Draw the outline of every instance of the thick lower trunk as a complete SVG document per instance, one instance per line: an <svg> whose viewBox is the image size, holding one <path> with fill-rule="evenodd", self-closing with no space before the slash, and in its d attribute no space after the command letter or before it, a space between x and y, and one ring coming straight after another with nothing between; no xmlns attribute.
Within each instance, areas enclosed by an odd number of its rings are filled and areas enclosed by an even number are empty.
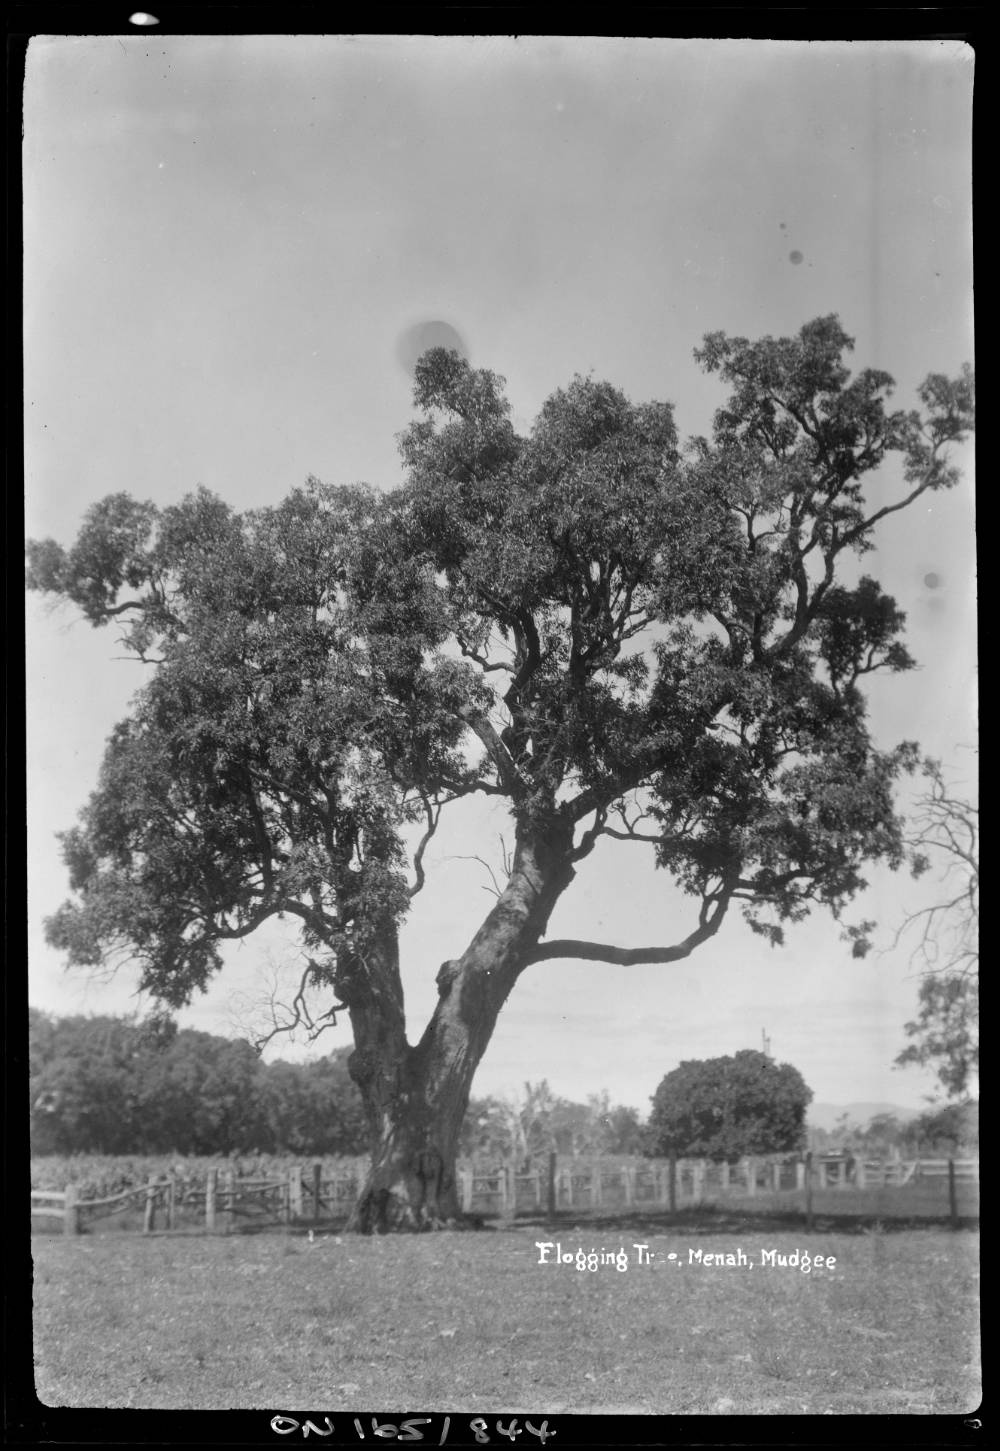
<svg viewBox="0 0 1000 1451"><path fill-rule="evenodd" d="M384 1130L373 1145L371 1165L348 1223L348 1229L366 1233L431 1229L457 1223L461 1213L456 1185L455 1162L457 1144L468 1098L447 1102L431 1102L414 1081L411 1091L401 1093L397 1101L388 1106Z"/></svg>
<svg viewBox="0 0 1000 1451"><path fill-rule="evenodd" d="M489 1043L501 1009L524 966L526 953L538 943L555 902L573 877L569 834L551 831L545 835L520 833L509 881L499 899L461 958L443 963L438 975L439 1003L418 1045L412 1047L406 1042L395 939L386 938L377 957L368 956L365 970L346 993L357 1045L349 1067L365 1102L372 1147L372 1164L347 1228L367 1233L439 1227L460 1220L455 1167L457 1145L475 1072Z"/></svg>

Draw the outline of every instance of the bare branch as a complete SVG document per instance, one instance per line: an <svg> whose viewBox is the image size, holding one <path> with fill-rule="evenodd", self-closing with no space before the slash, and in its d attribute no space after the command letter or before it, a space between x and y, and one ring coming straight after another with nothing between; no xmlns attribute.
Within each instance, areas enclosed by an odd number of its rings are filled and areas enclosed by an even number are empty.
<svg viewBox="0 0 1000 1451"><path fill-rule="evenodd" d="M482 889L499 898L502 894L502 890L498 883L494 872L488 861L477 855L457 854L447 858L451 860L474 860L484 867L489 874L492 882L492 887L482 886Z"/></svg>
<svg viewBox="0 0 1000 1451"><path fill-rule="evenodd" d="M701 909L699 927L679 943L669 947L622 948L606 944L572 939L558 939L539 944L526 956L526 965L561 958L575 958L580 960L606 962L624 966L673 963L688 957L696 948L716 934L724 918L732 893L728 888L706 899Z"/></svg>
<svg viewBox="0 0 1000 1451"><path fill-rule="evenodd" d="M297 1029L305 1028L308 1042L314 1041L329 1028L337 1026L337 1013L348 1011L347 1005L336 1001L326 1012L314 1017L310 1011L305 996L311 977L320 971L319 965L311 959L307 959L307 965L300 980L299 985L290 1005L279 1001L272 992L268 1004L273 1025L269 1032L252 1036L252 1046L259 1055L269 1043L281 1035L294 1033ZM279 1009L287 1016L280 1021L275 1010Z"/></svg>
<svg viewBox="0 0 1000 1451"><path fill-rule="evenodd" d="M650 843L660 843L663 839L661 835L641 833L634 830L620 831L614 828L605 826L602 833L617 840L626 841L634 841Z"/></svg>
<svg viewBox="0 0 1000 1451"><path fill-rule="evenodd" d="M936 901L907 915L895 933L890 946L894 948L915 928L919 934L910 958L927 974L953 972L964 976L977 972L979 961L979 809L970 802L956 797L947 788L939 762L927 760L923 772L932 785L922 800L907 842L916 872L933 860L944 863L937 877L943 889L951 878L953 886Z"/></svg>
<svg viewBox="0 0 1000 1451"><path fill-rule="evenodd" d="M928 469L923 481L904 498L894 503L882 507L866 518L853 528L845 532L843 539L844 544L849 544L870 531L882 519L894 513L905 509L929 489L933 487L933 482L938 466L937 458Z"/></svg>
<svg viewBox="0 0 1000 1451"><path fill-rule="evenodd" d="M423 801L428 826L426 832L422 836L414 854L413 861L415 876L415 882L409 889L408 895L412 899L423 887L425 883L425 874L423 866L423 858L427 846L437 829L442 807L441 803L436 804L436 809L425 795Z"/></svg>

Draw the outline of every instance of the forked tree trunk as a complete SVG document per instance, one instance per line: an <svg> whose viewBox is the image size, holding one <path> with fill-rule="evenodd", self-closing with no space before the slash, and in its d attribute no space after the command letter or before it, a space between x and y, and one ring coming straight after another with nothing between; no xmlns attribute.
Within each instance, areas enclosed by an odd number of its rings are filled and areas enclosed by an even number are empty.
<svg viewBox="0 0 1000 1451"><path fill-rule="evenodd" d="M362 1094L371 1134L372 1163L347 1227L365 1233L440 1227L460 1220L455 1171L457 1146L475 1072L489 1043L500 1011L525 964L525 955L541 938L556 900L573 878L570 832L554 828L546 834L519 832L511 875L498 901L460 959L444 962L437 976L439 1002L419 1043L413 1048L406 1041L395 938L386 937L376 963L369 958L363 984L347 996L357 1045L349 1069Z"/></svg>

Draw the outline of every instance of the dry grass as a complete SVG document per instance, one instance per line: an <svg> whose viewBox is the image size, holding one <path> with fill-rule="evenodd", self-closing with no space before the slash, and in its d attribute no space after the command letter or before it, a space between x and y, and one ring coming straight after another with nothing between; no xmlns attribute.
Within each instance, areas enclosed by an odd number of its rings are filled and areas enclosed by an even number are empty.
<svg viewBox="0 0 1000 1451"><path fill-rule="evenodd" d="M699 1234L692 1226L648 1234L591 1224L546 1232L538 1228L364 1240L323 1236L188 1237L115 1235L35 1239L35 1369L39 1398L48 1406L223 1409L307 1405L340 1412L373 1407L403 1415L414 1409L528 1414L625 1409L653 1414L964 1413L977 1406L977 1234L930 1229L807 1236L798 1231ZM534 1241L552 1237L569 1248L627 1249L628 1271L539 1265ZM760 1251L770 1247L836 1256L832 1273L761 1267ZM740 1244L754 1263L753 1270L688 1265L688 1246L729 1254ZM637 1265L634 1238L649 1242L653 1264Z"/></svg>

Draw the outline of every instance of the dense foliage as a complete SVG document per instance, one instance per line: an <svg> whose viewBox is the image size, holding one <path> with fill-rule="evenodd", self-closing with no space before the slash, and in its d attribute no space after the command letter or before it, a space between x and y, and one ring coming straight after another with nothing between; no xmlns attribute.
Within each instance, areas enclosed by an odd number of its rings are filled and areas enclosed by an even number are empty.
<svg viewBox="0 0 1000 1451"><path fill-rule="evenodd" d="M779 1065L759 1050L743 1050L730 1057L684 1062L662 1079L652 1100L647 1143L649 1153L708 1158L717 1161L733 1162L746 1155L795 1151L805 1146L805 1111L813 1096L797 1069L787 1064Z"/></svg>
<svg viewBox="0 0 1000 1451"><path fill-rule="evenodd" d="M344 1048L312 1064L264 1063L248 1044L193 1030L177 1030L166 1020L141 1023L129 1018L98 1016L55 1017L30 1009L29 1046L32 1145L35 1154L62 1153L225 1155L231 1153L357 1154L366 1148L365 1120L358 1091L347 1072Z"/></svg>

